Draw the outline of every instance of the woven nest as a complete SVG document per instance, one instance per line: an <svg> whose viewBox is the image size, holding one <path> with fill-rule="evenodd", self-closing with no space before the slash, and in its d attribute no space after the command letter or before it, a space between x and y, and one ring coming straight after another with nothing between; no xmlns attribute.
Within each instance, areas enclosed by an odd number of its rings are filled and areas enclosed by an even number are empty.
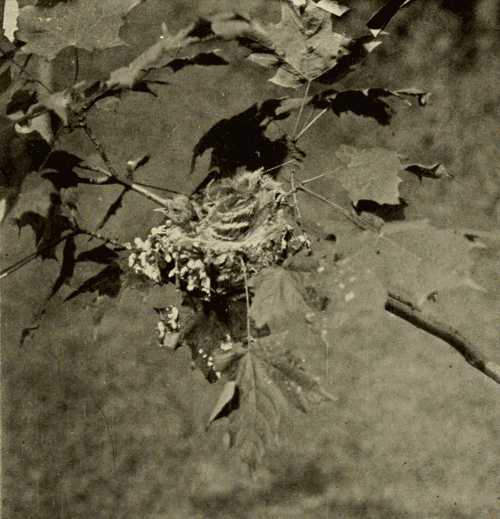
<svg viewBox="0 0 500 519"><path fill-rule="evenodd" d="M136 238L129 259L129 266L136 272L144 275L160 284L174 282L181 289L208 300L215 295L234 295L241 294L245 284L245 277L272 265L280 264L290 255L308 245L307 238L294 230L286 193L281 185L261 170L251 172L243 171L232 177L213 181L201 192L190 197L178 196L171 200L168 208L160 210L165 214L165 221L159 226L152 228L148 237L144 240Z"/></svg>

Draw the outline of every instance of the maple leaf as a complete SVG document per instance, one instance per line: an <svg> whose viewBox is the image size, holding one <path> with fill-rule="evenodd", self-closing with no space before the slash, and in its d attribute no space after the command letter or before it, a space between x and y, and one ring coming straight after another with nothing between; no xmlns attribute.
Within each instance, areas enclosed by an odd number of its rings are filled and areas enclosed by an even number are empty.
<svg viewBox="0 0 500 519"><path fill-rule="evenodd" d="M249 314L258 328L262 328L267 324L272 331L276 331L282 327L286 327L287 322L292 318L300 318L304 319L307 313L311 311L298 287L298 275L281 267L270 267L260 272L253 280L252 284L254 292Z"/></svg>
<svg viewBox="0 0 500 519"><path fill-rule="evenodd" d="M355 246L358 253L374 271L389 291L396 289L420 306L431 294L462 286L480 290L485 290L473 280L471 272L474 262L470 254L473 249L485 247L480 240L468 238L467 233L457 230L435 228L427 220L411 222L389 223L383 226L379 235L365 232Z"/></svg>
<svg viewBox="0 0 500 519"><path fill-rule="evenodd" d="M396 205L400 203L398 186L401 181L398 175L403 169L397 154L383 148L373 148L362 150L343 145L336 151L336 155L342 164L334 170L335 177L346 189L353 204L357 205L360 200L372 200L380 204L389 204Z"/></svg>
<svg viewBox="0 0 500 519"><path fill-rule="evenodd" d="M24 52L40 55L53 60L61 50L71 46L91 51L124 45L126 44L119 36L119 31L124 22L124 16L142 0L108 0L104 2L100 0L74 0L67 3L59 3L53 7L26 6L21 9L18 18L18 29L17 38L27 43L23 48Z"/></svg>
<svg viewBox="0 0 500 519"><path fill-rule="evenodd" d="M279 85L291 88L297 88L306 82L317 79L337 64L338 60L348 52L347 47L351 41L348 37L332 31L330 16L323 9L319 9L314 3L308 3L303 10L295 7L286 2L281 2L281 21L277 24L268 27L269 37L273 44L262 52L250 54L249 59L262 66L277 68L276 74L269 80Z"/></svg>
<svg viewBox="0 0 500 519"><path fill-rule="evenodd" d="M336 399L323 389L318 378L308 373L304 368L303 363L286 344L291 340L287 332L268 336L253 342L246 353L239 360L235 384L226 385L211 416L212 422L236 397L237 411L231 415L230 428L232 432L232 444L239 452L241 458L251 466L257 464L268 449L277 445L281 418L289 403L305 413L311 404L317 404L323 401L332 401Z"/></svg>

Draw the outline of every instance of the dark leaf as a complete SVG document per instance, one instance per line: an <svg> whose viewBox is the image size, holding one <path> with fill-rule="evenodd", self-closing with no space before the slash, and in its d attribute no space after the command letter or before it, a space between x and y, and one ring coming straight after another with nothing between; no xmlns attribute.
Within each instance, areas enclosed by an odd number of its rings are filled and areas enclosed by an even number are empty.
<svg viewBox="0 0 500 519"><path fill-rule="evenodd" d="M20 217L15 219L14 222L20 231L27 226L31 227L34 233L35 237L35 243L37 244L41 241L44 231L46 224L46 218L37 213L30 211L25 211Z"/></svg>
<svg viewBox="0 0 500 519"><path fill-rule="evenodd" d="M97 274L88 279L83 283L64 300L67 301L86 293L96 293L99 295L105 295L114 298L118 296L122 285L121 280L123 271L117 263L112 263Z"/></svg>
<svg viewBox="0 0 500 519"><path fill-rule="evenodd" d="M436 179L449 178L454 178L441 163L436 163L431 165L411 164L405 166L405 170L416 175L421 181L423 177L424 178Z"/></svg>
<svg viewBox="0 0 500 519"><path fill-rule="evenodd" d="M318 95L316 99L312 101L312 104L321 107L329 106L336 115L349 112L366 117L373 118L382 125L386 125L390 122L393 112L392 108L382 99L388 95L381 89L369 89L367 90L350 90L341 92L331 91L325 91Z"/></svg>
<svg viewBox="0 0 500 519"><path fill-rule="evenodd" d="M213 422L219 418L226 416L232 407L237 407L238 393L237 386L235 380L226 382L212 411L207 424L207 427Z"/></svg>
<svg viewBox="0 0 500 519"><path fill-rule="evenodd" d="M109 220L109 219L113 217L123 205L123 200L125 195L129 190L128 186L123 188L123 189L114 201L109 207L104 216L95 230L99 230L103 228Z"/></svg>
<svg viewBox="0 0 500 519"><path fill-rule="evenodd" d="M367 23L367 27L371 30L376 38L380 32L385 29L385 28L391 20L398 12L402 8L414 0L390 0L381 8L373 15Z"/></svg>
<svg viewBox="0 0 500 519"><path fill-rule="evenodd" d="M219 56L216 52L212 51L213 52L202 52L193 56L189 57L185 57L177 58L167 62L165 66L169 68L174 72L181 70L187 66L196 65L204 66L223 65L227 65L228 63L223 57Z"/></svg>
<svg viewBox="0 0 500 519"><path fill-rule="evenodd" d="M65 283L71 280L74 272L75 264L75 258L76 246L75 241L73 236L70 236L66 241L63 250L63 254L61 267L60 272L52 288L49 298L55 295L63 285Z"/></svg>
<svg viewBox="0 0 500 519"><path fill-rule="evenodd" d="M380 40L376 40L372 35L365 35L351 41L346 47L346 53L338 59L335 65L319 77L318 81L322 83L329 84L337 82L354 70L362 61L382 43Z"/></svg>
<svg viewBox="0 0 500 519"><path fill-rule="evenodd" d="M103 264L108 264L117 259L119 254L110 248L107 245L103 244L95 248L79 253L76 258L76 262L91 262Z"/></svg>
<svg viewBox="0 0 500 519"><path fill-rule="evenodd" d="M6 107L6 114L9 115L15 114L19 112L23 113L23 114L27 112L29 108L37 102L37 92L33 89L21 89L14 92Z"/></svg>
<svg viewBox="0 0 500 519"><path fill-rule="evenodd" d="M224 119L218 122L203 135L194 148L191 172L195 168L197 159L208 150L212 150L211 169L215 169L224 174L232 174L238 167L243 166L253 171L261 167L270 168L283 162L288 153L287 143L281 138L273 140L268 137L265 132L271 121L288 117L292 108L288 99L269 99L260 104L253 105L247 110L228 119Z"/></svg>
<svg viewBox="0 0 500 519"><path fill-rule="evenodd" d="M82 159L74 155L63 150L57 150L51 153L44 167L42 176L50 180L56 189L65 189L75 187L82 183L88 184L89 180L77 174L73 169L82 163Z"/></svg>
<svg viewBox="0 0 500 519"><path fill-rule="evenodd" d="M41 190L40 193L30 193L27 202L38 195L41 199L47 197L46 201L40 201L39 211L33 211L29 210L19 212L16 206L16 211L20 215L13 218L13 223L21 229L26 226L31 227L35 235L35 241L37 245L37 251L42 258L46 259L50 258L55 260L55 248L60 242L64 232L73 228L69 208L65 206L62 201L59 193L53 191L47 194Z"/></svg>

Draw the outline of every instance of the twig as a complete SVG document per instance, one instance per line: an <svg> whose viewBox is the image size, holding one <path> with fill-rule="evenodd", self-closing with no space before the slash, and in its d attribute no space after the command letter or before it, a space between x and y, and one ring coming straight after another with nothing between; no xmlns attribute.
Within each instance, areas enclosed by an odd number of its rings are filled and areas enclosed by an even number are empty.
<svg viewBox="0 0 500 519"><path fill-rule="evenodd" d="M280 168L292 163L296 162L296 160L295 159L291 159L282 163L272 167L264 170L263 172L264 174Z"/></svg>
<svg viewBox="0 0 500 519"><path fill-rule="evenodd" d="M105 243L112 245L120 249L124 250L127 248L125 244L118 241L112 238L105 236L98 232L85 229L79 228L80 233L86 235L104 242Z"/></svg>
<svg viewBox="0 0 500 519"><path fill-rule="evenodd" d="M38 257L44 252L53 248L63 241L71 237L75 236L80 232L77 230L72 230L71 232L41 247L36 251L30 254L19 260L13 264L0 271L0 280L5 278L9 276L30 263Z"/></svg>
<svg viewBox="0 0 500 519"><path fill-rule="evenodd" d="M301 137L329 110L329 108L325 108L320 111L310 122L305 125L295 138L295 142L298 142Z"/></svg>
<svg viewBox="0 0 500 519"><path fill-rule="evenodd" d="M364 230L370 230L375 231L379 230L376 227L360 218L359 218L352 214L344 208L320 194L308 188L301 183L296 186L296 190L300 190L305 192L314 197L320 200L333 208L347 219L353 223L358 227ZM313 181L310 178L309 181ZM288 180L290 183L292 181Z"/></svg>
<svg viewBox="0 0 500 519"><path fill-rule="evenodd" d="M140 194L146 198L165 208L169 208L169 201L153 193L146 188L142 186L124 179L120 177L109 158L104 148L92 131L88 124L83 123L82 128L89 139L92 143L108 169L108 170L99 168L99 171L112 179L114 183L119 184L127 188Z"/></svg>
<svg viewBox="0 0 500 519"><path fill-rule="evenodd" d="M311 82L312 81L308 80L301 103L298 114L297 115L293 132L292 136L293 134L292 140L296 142L298 129L303 112L307 96L310 88Z"/></svg>
<svg viewBox="0 0 500 519"><path fill-rule="evenodd" d="M500 365L483 357L483 355L471 341L463 337L458 331L448 324L440 321L428 312L421 310L394 293L389 293L385 307L387 311L403 319L417 327L441 339L453 347L471 366L480 371L500 385Z"/></svg>

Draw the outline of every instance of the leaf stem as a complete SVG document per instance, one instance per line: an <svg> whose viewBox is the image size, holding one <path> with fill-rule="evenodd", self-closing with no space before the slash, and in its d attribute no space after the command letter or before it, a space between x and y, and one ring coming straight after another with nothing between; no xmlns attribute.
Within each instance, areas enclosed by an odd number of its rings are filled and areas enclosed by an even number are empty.
<svg viewBox="0 0 500 519"><path fill-rule="evenodd" d="M287 165L295 162L295 159L291 159L282 163L272 167L264 170L263 173L268 173L274 170L278 169Z"/></svg>
<svg viewBox="0 0 500 519"><path fill-rule="evenodd" d="M324 108L308 123L305 125L295 138L295 142L298 142L301 137L329 110L329 108Z"/></svg>
<svg viewBox="0 0 500 519"><path fill-rule="evenodd" d="M301 220L301 215L298 203L297 192L295 181L295 171L293 168L290 174L290 182L292 190L291 190L294 207L295 217L298 223L300 224Z"/></svg>
<svg viewBox="0 0 500 519"><path fill-rule="evenodd" d="M311 80L308 80L301 103L298 114L297 115L293 132L293 135L292 140L295 141L297 140L297 134L300 122L303 112L305 104L307 98L311 83Z"/></svg>
<svg viewBox="0 0 500 519"><path fill-rule="evenodd" d="M246 312L246 317L247 339L247 346L250 347L251 342L252 338L251 334L250 311L250 298L248 286L248 281L246 265L244 260L240 256L240 261L242 268L243 275L245 288Z"/></svg>

